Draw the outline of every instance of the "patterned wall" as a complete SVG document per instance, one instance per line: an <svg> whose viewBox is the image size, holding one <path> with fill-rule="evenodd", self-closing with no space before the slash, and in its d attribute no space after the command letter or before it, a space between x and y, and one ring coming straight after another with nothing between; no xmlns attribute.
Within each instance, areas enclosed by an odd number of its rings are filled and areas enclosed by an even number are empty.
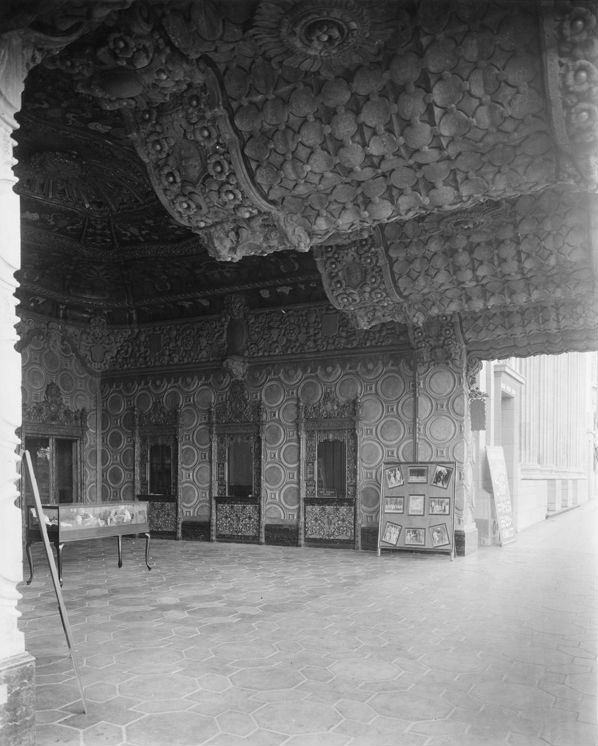
<svg viewBox="0 0 598 746"><path fill-rule="evenodd" d="M457 523L461 526L465 496L469 494L466 461L468 431L463 372L449 364L419 365L416 385L410 352L401 352L401 338L390 323L368 331L352 329L341 316L313 308L282 313L251 313L249 317L247 386L250 395L262 400L265 420L264 437L263 493L265 500L265 523L298 523L300 442L297 427L297 401L314 405L329 389L343 402L358 396L360 401L358 491L362 525L376 525L380 490L381 467L385 460L414 460L414 388L417 392L417 457L421 460L455 460L460 465L457 486ZM120 352L110 359L126 363L120 370L113 368L101 383L101 464L102 486L98 497L103 500L129 500L135 496L134 409L147 413L155 402L179 410L179 493L182 517L205 521L210 519L211 448L209 409L218 394L225 394L232 380L216 354L206 361L200 347L195 372L181 367L181 356L187 366L198 352L188 341L188 325L170 327L170 349L181 351L175 361L156 353L153 370L136 356L141 340L166 333L166 329L143 330L132 346L131 337L120 339ZM85 500L95 499L97 437L95 406L98 378L86 364L85 348L73 353L81 333L52 322L47 324L28 322L22 345L24 392L24 407L42 399L48 381L57 382L69 407L88 409L88 432L84 446ZM217 323L213 322L215 339L223 335Z"/></svg>
<svg viewBox="0 0 598 746"><path fill-rule="evenodd" d="M264 431L264 489L266 523L297 523L299 503L299 435L297 429L297 398L306 403L316 403L330 387L341 400L360 397L360 457L358 481L362 525L376 525L380 490L381 467L385 459L413 460L413 419L414 415L413 372L409 360L396 355L392 358L367 356L360 360L333 360L316 363L290 363L249 369L247 379L249 393L261 396L266 420ZM231 379L222 370L201 375L148 376L135 380L116 381L102 385L104 408L103 425L105 450L103 498L108 499L130 499L133 495L134 465L134 433L131 406L145 412L159 399L168 407L180 406L180 496L182 517L208 521L210 514L210 437L207 412L216 394L227 390ZM448 366L437 366L421 377L418 392L418 451L420 460L457 460L462 466L464 457L464 396L459 374Z"/></svg>
<svg viewBox="0 0 598 746"><path fill-rule="evenodd" d="M85 409L87 413L87 428L82 450L84 493L82 499L86 502L96 501L99 497L96 492L97 472L97 426L96 395L99 384L99 377L87 371L57 326L49 325L39 333L28 337L27 342L21 349L22 363L22 400L24 409L37 402L43 401L46 387L51 382L55 382L60 389L65 406L74 409Z"/></svg>

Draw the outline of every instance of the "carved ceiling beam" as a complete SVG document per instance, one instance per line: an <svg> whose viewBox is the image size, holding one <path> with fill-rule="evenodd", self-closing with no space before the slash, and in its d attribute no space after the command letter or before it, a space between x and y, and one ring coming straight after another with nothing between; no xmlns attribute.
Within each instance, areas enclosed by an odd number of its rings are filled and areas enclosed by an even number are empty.
<svg viewBox="0 0 598 746"><path fill-rule="evenodd" d="M98 97L104 107L128 109L131 130L161 202L180 223L205 236L214 256L226 260L291 248L301 250L380 225L534 193L560 181L587 189L596 187L596 162L587 156L595 142L595 16L590 2L543 5L541 18L535 3L466 2L360 3L349 0L314 3L262 0L252 18L231 18L229 4L137 5L107 20L102 31L51 62L75 75L80 89ZM549 75L542 66L542 40L549 38ZM556 138L550 126L547 109L553 110Z"/></svg>

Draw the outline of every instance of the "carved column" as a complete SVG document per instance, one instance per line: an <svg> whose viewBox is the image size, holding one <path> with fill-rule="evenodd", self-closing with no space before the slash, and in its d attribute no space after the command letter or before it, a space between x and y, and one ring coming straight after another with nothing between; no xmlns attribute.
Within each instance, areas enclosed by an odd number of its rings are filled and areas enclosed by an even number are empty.
<svg viewBox="0 0 598 746"><path fill-rule="evenodd" d="M418 388L417 429L418 446L417 453L418 460L455 461L457 469L455 492L455 547L457 555L465 555L478 550L478 533L474 518L473 454L468 399L468 372L465 349L458 314L440 316L420 326L411 326L409 330L412 343L416 351Z"/></svg>
<svg viewBox="0 0 598 746"><path fill-rule="evenodd" d="M14 181L11 133L17 126L14 115L20 107L25 78L31 57L17 34L8 34L0 38L0 223L2 234L0 245L0 356L2 362L2 385L0 392L0 539L0 711L3 715L0 741L18 746L34 743L34 659L26 652L23 634L17 627L18 614L17 603L21 597L16 586L22 579L21 511L18 505L18 473L19 469L18 442L15 432L21 421L21 359L14 346L17 340L15 328L16 318L14 293L16 286L13 274L20 267L20 212L19 199L13 191Z"/></svg>

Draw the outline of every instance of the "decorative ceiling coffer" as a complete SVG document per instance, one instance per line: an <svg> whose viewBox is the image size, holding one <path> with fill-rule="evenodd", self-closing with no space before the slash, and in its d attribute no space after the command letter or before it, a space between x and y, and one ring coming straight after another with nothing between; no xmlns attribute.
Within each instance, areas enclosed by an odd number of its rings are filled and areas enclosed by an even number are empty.
<svg viewBox="0 0 598 746"><path fill-rule="evenodd" d="M227 260L292 248L301 250L357 232L370 233L375 226L474 207L490 200L511 200L558 183L591 190L596 188L596 18L590 2L549 4L526 3L435 1L384 3L335 0L319 3L296 0L262 0L251 19L225 4L200 3L133 6L110 19L83 52L50 61L76 75L80 89L98 97L104 106L128 108L131 133L162 203L177 221L205 237L215 257Z"/></svg>

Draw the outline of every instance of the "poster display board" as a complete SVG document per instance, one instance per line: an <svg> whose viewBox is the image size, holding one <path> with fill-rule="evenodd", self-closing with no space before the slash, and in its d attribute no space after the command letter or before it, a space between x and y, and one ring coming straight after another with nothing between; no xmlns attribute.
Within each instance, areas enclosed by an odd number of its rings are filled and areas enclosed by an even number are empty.
<svg viewBox="0 0 598 746"><path fill-rule="evenodd" d="M387 462L383 466L379 517L378 556L382 549L433 552L454 555L454 504L456 469L456 462L413 462L409 463Z"/></svg>
<svg viewBox="0 0 598 746"><path fill-rule="evenodd" d="M498 528L500 546L515 541L516 535L513 519L512 506L506 464L502 446L486 446L486 454L490 476L494 506Z"/></svg>

